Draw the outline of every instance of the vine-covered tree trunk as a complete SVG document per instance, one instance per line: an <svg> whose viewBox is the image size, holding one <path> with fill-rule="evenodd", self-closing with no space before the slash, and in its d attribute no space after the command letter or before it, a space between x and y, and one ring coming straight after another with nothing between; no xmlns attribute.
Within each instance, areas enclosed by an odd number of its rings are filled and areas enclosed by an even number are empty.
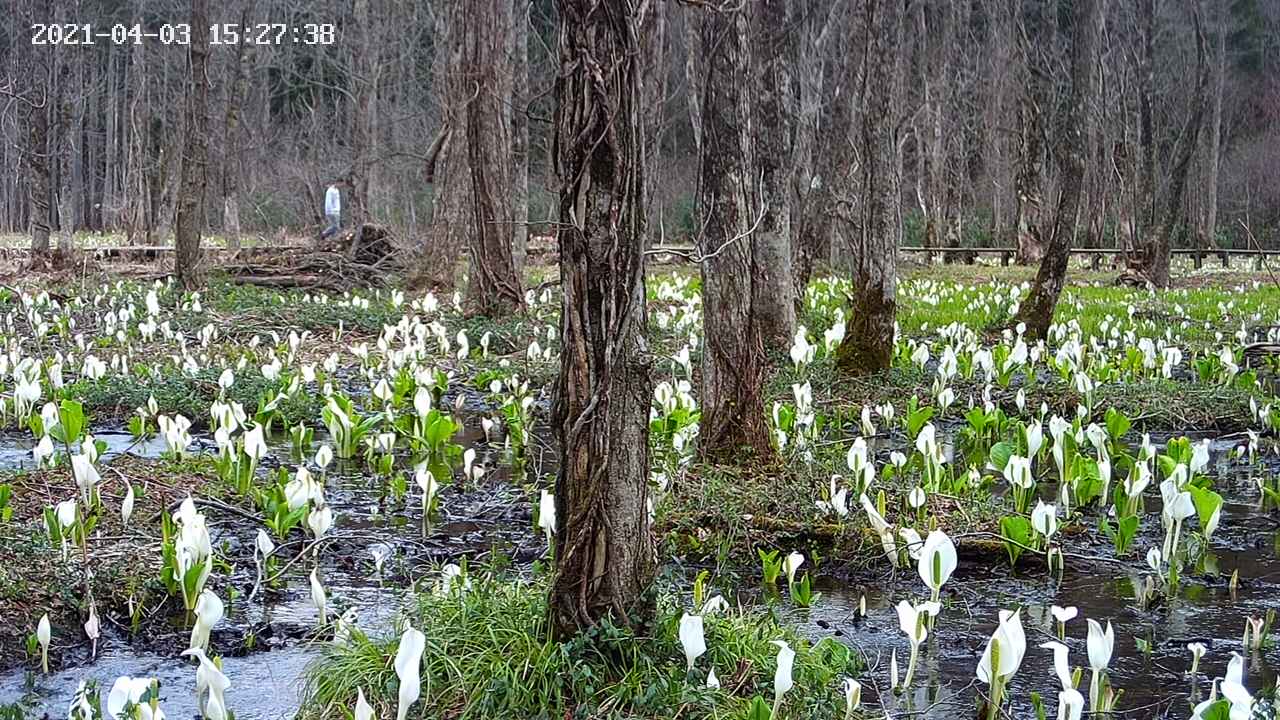
<svg viewBox="0 0 1280 720"><path fill-rule="evenodd" d="M887 370L892 358L896 312L896 263L899 192L896 174L896 156L894 104L891 95L894 86L895 64L899 39L899 4L891 0L867 0L864 7L866 56L861 103L861 120L858 137L860 164L858 171L863 200L860 209L859 227L853 232L854 256L852 306L844 338L836 351L836 366L846 374L862 374ZM855 63L849 63L851 79L857 70Z"/></svg>
<svg viewBox="0 0 1280 720"><path fill-rule="evenodd" d="M1058 112L1059 124L1054 133L1053 153L1061 173L1061 189L1046 252L1029 295L1020 308L1019 319L1026 324L1026 332L1031 338L1045 339L1065 279L1073 233L1076 224L1086 167L1085 154L1090 127L1089 109L1095 96L1095 66L1102 21L1101 0L1075 0L1070 25L1066 30L1071 46L1071 92L1063 94Z"/></svg>
<svg viewBox="0 0 1280 720"><path fill-rule="evenodd" d="M435 35L440 46L433 75L442 111L442 127L428 150L423 179L432 187L431 216L421 248L419 265L408 283L415 289L452 290L455 286L458 260L467 242L467 232L471 226L469 201L471 190L470 170L467 155L466 129L467 105L471 97L471 86L467 79L465 43L467 4L465 0L442 0L437 7Z"/></svg>
<svg viewBox="0 0 1280 720"><path fill-rule="evenodd" d="M795 165L791 136L793 124L789 100L792 92L792 82L789 46L798 32L788 24L788 0L759 0L750 5L750 64L752 76L748 86L756 90L751 106L755 113L751 123L756 172L753 182L759 184L754 204L762 204L759 225L750 239L755 270L752 303L765 349L781 353L790 347L796 326L796 301L792 262L791 233L792 220L790 187Z"/></svg>
<svg viewBox="0 0 1280 720"><path fill-rule="evenodd" d="M556 569L550 593L550 614L557 636L568 637L608 616L616 622L647 622L655 609L648 589L654 578L655 559L647 506L649 475L648 414L651 402L650 358L644 340L646 321L644 277L645 211L643 206L644 144L639 80L642 62L637 31L641 0L557 0L560 28L553 157L562 184L559 203L561 284L564 292L560 329L563 346L552 421L559 439L560 461L556 489Z"/></svg>
<svg viewBox="0 0 1280 720"><path fill-rule="evenodd" d="M493 317L507 315L523 306L521 283L515 272L512 251L512 168L510 128L505 113L510 96L506 75L511 71L507 53L510 19L509 0L477 0L468 4L475 17L467 26L467 55L474 94L466 109L466 140L471 179L472 226L468 237L469 277L466 300L471 313Z"/></svg>
<svg viewBox="0 0 1280 720"><path fill-rule="evenodd" d="M766 273L753 255L766 208L759 203L758 168L752 153L751 119L753 111L749 86L748 16L745 11L708 8L699 12L699 60L705 80L701 109L702 139L697 212L702 221L698 236L703 294L704 341L702 354L700 452L708 460L739 460L744 449L762 458L772 453L764 412L763 381L767 363L759 314L756 285Z"/></svg>
<svg viewBox="0 0 1280 720"><path fill-rule="evenodd" d="M175 273L180 284L188 290L200 285L201 263L200 235L204 220L202 205L207 179L208 83L207 77L208 41L208 0L191 0L191 43L189 47L189 76L185 106L186 118L180 186L175 221Z"/></svg>

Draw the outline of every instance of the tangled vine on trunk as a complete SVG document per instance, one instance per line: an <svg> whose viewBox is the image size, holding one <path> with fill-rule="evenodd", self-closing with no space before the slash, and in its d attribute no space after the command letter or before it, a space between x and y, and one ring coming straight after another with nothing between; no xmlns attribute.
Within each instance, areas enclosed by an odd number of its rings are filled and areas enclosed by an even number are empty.
<svg viewBox="0 0 1280 720"><path fill-rule="evenodd" d="M552 421L560 443L560 471L556 483L556 569L550 593L550 614L557 635L569 636L609 616L618 622L651 617L654 609L647 590L653 581L655 562L648 512L648 414L652 393L648 352L643 338L646 321L644 279L644 138L640 106L640 0L558 0L560 72L556 84L557 103L553 152L562 184L559 203L561 283L564 295L561 319L562 353Z"/></svg>

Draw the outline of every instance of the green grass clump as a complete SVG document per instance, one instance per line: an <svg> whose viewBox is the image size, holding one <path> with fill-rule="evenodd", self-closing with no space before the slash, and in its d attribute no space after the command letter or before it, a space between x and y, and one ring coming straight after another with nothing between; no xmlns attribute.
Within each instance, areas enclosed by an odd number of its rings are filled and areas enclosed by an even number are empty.
<svg viewBox="0 0 1280 720"><path fill-rule="evenodd" d="M686 662L677 636L682 609L669 597L659 602L657 622L643 631L606 623L565 643L548 640L546 582L476 578L468 590L446 596L423 595L410 619L427 637L422 667L422 695L409 717L458 718L524 718L609 717L613 718L744 717L752 698L758 695L771 704L777 649L772 640L785 639L796 651L794 687L782 703L787 717L840 717L844 710L839 681L858 670L852 651L829 638L812 645L767 613L731 611L704 617L707 651L686 678ZM348 646L333 646L309 669L301 718L340 718L353 707L360 688L381 717L394 716L399 683L392 664L399 639L373 640L357 636ZM714 666L723 688L706 688L707 670Z"/></svg>

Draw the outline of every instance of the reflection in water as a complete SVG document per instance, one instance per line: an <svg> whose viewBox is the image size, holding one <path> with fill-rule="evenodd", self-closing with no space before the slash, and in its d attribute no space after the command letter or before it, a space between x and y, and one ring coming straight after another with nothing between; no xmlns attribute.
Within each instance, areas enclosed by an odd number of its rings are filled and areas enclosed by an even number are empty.
<svg viewBox="0 0 1280 720"><path fill-rule="evenodd" d="M420 537L419 499L412 493L398 504L388 500L381 483L368 476L361 462L336 462L327 475L326 497L336 516L331 536L345 538L327 547L318 560L332 611L356 610L358 627L371 636L389 635L407 597L405 576L429 574L435 564L495 547L513 548L532 526L522 491L508 485L506 468L494 468L500 451L484 444L478 418L464 415L464 429L454 440L480 451L479 461L492 469L480 487L466 493L456 486L443 489L438 525L428 543ZM303 671L332 633L328 631L315 640L317 617L305 578L310 560L299 564L287 587L260 595L256 603L245 600L256 575L253 567L238 567L229 584L237 588L237 598L227 601L228 617L214 629L213 643L232 685L227 694L228 706L241 720L292 718L298 707ZM162 683L162 707L170 718L200 717L194 700L194 662L144 649L150 642L133 643L109 623L105 624L97 658L89 663L88 650L68 649L68 655L82 660L49 676L34 676L34 686L28 687L28 667L21 665L0 675L0 705L23 702L31 717L65 717L80 681L96 681L104 695L118 676L155 677ZM159 458L166 448L161 437L137 443L128 433L99 429L94 436L108 443L104 461L124 453L149 458ZM0 469L29 469L32 465L30 436L0 437ZM212 544L236 551L252 539L251 531L232 523L214 523ZM287 434L278 432L268 440L270 452L266 465L295 463ZM385 583L379 583L371 549L379 545L395 548L384 569ZM214 446L207 437L197 437L192 448L210 451ZM180 617L172 627L156 628L186 638ZM313 451L326 440L323 430L317 430ZM254 651L235 650L254 637ZM217 590L227 600L225 584Z"/></svg>
<svg viewBox="0 0 1280 720"><path fill-rule="evenodd" d="M1146 580L1140 558L1128 565L1070 563L1060 584L1027 563L1016 578L1006 568L962 563L944 591L944 610L921 652L915 683L909 695L895 698L888 690L889 654L896 649L903 670L909 651L892 606L899 600L925 594L913 570L863 586L820 583L821 597L811 609L786 611L811 638L833 637L858 649L866 659L864 703L882 705L899 717L934 719L974 717L975 695L986 688L976 681L975 668L1001 608L1021 608L1028 645L1026 657L1009 690L1014 718L1031 717L1029 694L1039 692L1053 717L1057 690L1049 652L1036 646L1056 637L1051 605L1076 606L1081 614L1066 626L1072 666L1087 666L1085 618L1112 622L1117 636L1110 671L1113 685L1125 691L1117 708L1136 717L1188 717L1191 697L1207 692L1210 678L1223 674L1232 650L1238 650L1246 616L1261 616L1280 603L1280 531L1251 504L1227 502L1214 546L1176 596L1139 609L1134 602ZM372 635L388 633L403 597L401 583L378 588L368 548L416 537L418 522L401 507L383 508L376 517L368 509L384 503L380 493L357 462L330 474L328 491L339 520L334 532L360 533L343 555L321 555L323 577L338 610L356 608L361 626ZM125 639L104 637L98 660L35 680L32 707L53 717L63 717L80 680L97 679L104 693L119 674L161 679L164 708L170 717L195 717L193 667L171 657L137 651ZM297 707L301 675L317 649L310 642L281 640L276 648L223 659L231 682L228 705L244 720L292 717ZM435 534L445 557L504 540L513 545L529 528L528 517L510 515L519 493L504 486L499 468L489 479L491 497L447 502ZM239 628L283 627L304 635L314 628L317 613L306 598L304 584L296 583L265 605L238 602L228 620ZM136 445L126 433L103 431L96 435L108 443L108 456L124 452L157 458L165 447L159 438ZM1280 654L1274 644L1250 660L1250 687L1256 690L1274 682ZM23 668L0 676L0 705L28 698ZM30 444L6 439L0 449L0 468L30 466ZM1189 642L1202 642L1209 648L1198 679L1187 678ZM1158 499L1149 498L1144 532L1159 534ZM274 459L288 464L291 451L282 435L271 442ZM1237 477L1228 497L1250 497L1251 480ZM482 445L483 433L469 422L463 444ZM1238 570L1241 582L1233 594L1228 579ZM866 596L868 615L859 618L859 599ZM1138 649L1137 638L1150 644L1149 656ZM1224 443L1214 449L1224 454L1232 445Z"/></svg>
<svg viewBox="0 0 1280 720"><path fill-rule="evenodd" d="M1207 693L1211 678L1223 675L1232 651L1240 651L1246 616L1260 617L1280 604L1280 553L1249 549L1216 551L1209 565L1216 568L1216 575L1184 579L1177 597L1159 600L1146 610L1135 607L1135 588L1145 584L1145 575L1102 564L1081 573L1069 567L1061 583L1041 575L1012 577L1006 568L967 567L964 561L944 590L944 610L922 650L916 685L905 698L888 695L889 657L894 649L903 668L909 647L892 606L900 599L925 594L914 572L876 586L858 587L824 584L820 601L810 610L791 609L790 614L811 638L833 637L863 652L869 669L862 681L870 687L879 687L886 709L919 713L911 717L938 718L971 717L975 700L976 667L983 647L995 628L999 609L1022 608L1028 651L1007 695L1014 701L1014 717L1031 717L1030 693L1039 692L1053 717L1058 686L1052 670L1052 653L1037 646L1056 637L1056 623L1049 612L1052 605L1077 607L1080 615L1066 625L1071 664L1088 669L1085 618L1114 625L1116 641L1109 672L1113 686L1125 690L1118 709L1150 708L1140 716L1188 718L1192 693ZM1249 686L1255 691L1275 684L1280 652L1274 644L1249 658ZM1186 675L1191 663L1187 643L1200 642L1209 647L1196 682ZM1222 526L1247 528L1249 519L1259 519L1249 506L1233 505ZM1234 594L1230 591L1229 577L1238 570L1242 581ZM867 618L858 618L859 599L866 595ZM1150 644L1149 656L1139 649L1138 639Z"/></svg>

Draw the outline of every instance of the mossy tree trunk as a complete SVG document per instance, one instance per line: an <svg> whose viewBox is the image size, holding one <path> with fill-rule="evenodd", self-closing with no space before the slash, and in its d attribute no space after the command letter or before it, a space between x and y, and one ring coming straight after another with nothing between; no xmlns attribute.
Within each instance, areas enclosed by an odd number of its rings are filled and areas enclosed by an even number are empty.
<svg viewBox="0 0 1280 720"><path fill-rule="evenodd" d="M1021 305L1018 318L1026 324L1026 332L1031 338L1042 339L1046 337L1065 279L1074 227L1076 223L1085 175L1087 139L1091 132L1089 110L1095 96L1095 66L1102 21L1101 0L1075 0L1069 26L1065 29L1066 39L1071 43L1071 91L1061 96L1058 112L1059 124L1054 133L1053 153L1061 174L1061 189L1047 248L1028 298Z"/></svg>
<svg viewBox="0 0 1280 720"><path fill-rule="evenodd" d="M191 0L191 42L189 48L189 75L185 108L186 116L181 177L175 220L175 270L179 284L188 289L199 287L201 280L201 230L204 223L203 202L207 180L208 85L207 68L209 50L208 39L208 0Z"/></svg>
<svg viewBox="0 0 1280 720"><path fill-rule="evenodd" d="M760 203L759 171L753 151L752 124L753 105L749 84L748 11L705 8L698 10L698 60L704 80L701 108L701 143L698 217L702 220L698 236L703 297L704 332L701 383L701 423L698 448L705 460L738 462L744 449L762 458L772 454L763 401L763 383L767 363L758 297L768 271L755 253L764 243L759 234L767 209Z"/></svg>
<svg viewBox="0 0 1280 720"><path fill-rule="evenodd" d="M860 122L856 139L859 147L858 182L862 195L857 226L850 234L854 258L852 305L845 336L836 352L836 365L843 373L858 375L889 369L893 353L896 310L896 259L900 195L897 179L895 129L896 123L892 93L901 24L897 21L901 5L893 0L867 0L864 7L864 23L866 56L860 84L853 84L859 69L855 62L846 62L850 86L861 86Z"/></svg>
<svg viewBox="0 0 1280 720"><path fill-rule="evenodd" d="M560 329L563 347L551 421L559 439L560 459L556 488L556 569L550 593L550 616L557 636L567 638L609 616L616 622L647 621L655 611L649 589L655 573L655 553L647 509L649 473L648 416L651 400L650 358L644 340L646 321L644 277L645 208L643 191L645 160L640 81L642 62L638 33L642 0L557 0L560 25L553 156L562 185L559 203L559 244L563 300Z"/></svg>

